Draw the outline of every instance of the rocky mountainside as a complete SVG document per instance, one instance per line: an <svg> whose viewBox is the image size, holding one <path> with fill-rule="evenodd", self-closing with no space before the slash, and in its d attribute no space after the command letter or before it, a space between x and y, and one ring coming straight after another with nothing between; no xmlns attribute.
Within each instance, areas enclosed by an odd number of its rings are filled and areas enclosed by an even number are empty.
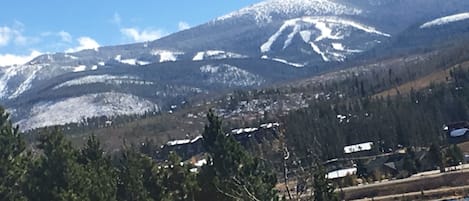
<svg viewBox="0 0 469 201"><path fill-rule="evenodd" d="M164 110L185 101L188 97L236 89L255 88L291 80L321 72L340 63L345 64L357 57L386 44L388 48L397 46L404 41L423 33L435 33L435 30L452 30L445 32L444 38L453 34L464 35L468 30L455 27L447 29L448 24L459 24L467 21L463 13L469 9L469 2L456 0L268 0L228 14L196 27L172 34L159 40L142 43L104 47L72 53L59 53L42 55L25 64L0 68L0 100L13 114L14 119L25 129L79 121L85 117L122 115ZM427 42L444 35L426 34ZM447 18L439 18L456 14L460 15ZM432 44L422 42L423 46Z"/></svg>

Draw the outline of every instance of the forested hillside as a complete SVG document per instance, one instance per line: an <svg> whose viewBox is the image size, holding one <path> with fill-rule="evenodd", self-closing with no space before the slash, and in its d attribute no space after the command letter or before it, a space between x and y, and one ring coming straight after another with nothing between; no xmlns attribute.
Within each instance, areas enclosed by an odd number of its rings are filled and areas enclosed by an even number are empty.
<svg viewBox="0 0 469 201"><path fill-rule="evenodd" d="M288 141L291 146L295 148L295 152L302 156L313 154L324 159L343 156L343 147L348 144L354 144L367 141L371 141L378 145L376 152L394 150L399 147L418 146L429 146L433 143L445 144L445 134L442 129L445 123L468 120L469 115L469 69L457 68L450 71L450 77L445 78L452 81L447 84L434 84L421 91L411 90L410 94L401 94L391 97L373 97L369 96L343 99L339 96L335 96L328 99L321 99L311 102L309 107L289 114L284 119ZM362 85L358 85L357 92L360 91Z"/></svg>

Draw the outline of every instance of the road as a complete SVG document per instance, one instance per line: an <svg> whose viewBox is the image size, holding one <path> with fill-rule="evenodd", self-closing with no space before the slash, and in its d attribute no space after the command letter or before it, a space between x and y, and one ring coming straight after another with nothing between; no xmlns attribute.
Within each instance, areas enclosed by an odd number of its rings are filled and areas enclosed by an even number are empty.
<svg viewBox="0 0 469 201"><path fill-rule="evenodd" d="M442 194L450 192L450 193L456 191L465 191L469 190L469 184L465 186L453 187L449 187L437 189L427 190L426 191L412 192L400 194L381 196L371 198L367 198L352 200L353 201L368 201L375 200L373 201L386 200L393 200L401 198L409 198L421 196L423 195L428 196Z"/></svg>
<svg viewBox="0 0 469 201"><path fill-rule="evenodd" d="M436 178L437 177L448 174L460 173L462 171L469 170L469 164L465 164L457 166L451 167L446 168L447 172L441 174L439 170L437 170L431 171L418 173L409 177L404 179L392 180L384 180L380 182L374 182L376 183L362 185L343 188L342 189L344 192L349 191L368 188L384 186L389 185L394 185L415 181L422 179ZM451 170L458 170L456 171L449 171Z"/></svg>

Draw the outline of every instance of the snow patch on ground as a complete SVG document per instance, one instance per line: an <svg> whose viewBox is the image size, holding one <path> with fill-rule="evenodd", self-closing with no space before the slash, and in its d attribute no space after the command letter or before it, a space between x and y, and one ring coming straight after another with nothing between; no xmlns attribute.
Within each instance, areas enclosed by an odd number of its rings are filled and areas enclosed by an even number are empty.
<svg viewBox="0 0 469 201"><path fill-rule="evenodd" d="M178 56L185 54L182 52L176 52L165 50L154 50L150 53L155 56L159 56L160 59L159 60L160 63L165 62L172 62L177 61Z"/></svg>
<svg viewBox="0 0 469 201"><path fill-rule="evenodd" d="M117 56L113 59L121 63L131 65L147 65L151 63L147 61L141 61L134 58L130 59L122 59L122 56L120 55L115 55Z"/></svg>
<svg viewBox="0 0 469 201"><path fill-rule="evenodd" d="M271 60L275 61L289 65L296 67L303 67L306 65L297 63L286 61L288 60L277 58L270 58L266 55L264 55L260 58L263 59Z"/></svg>
<svg viewBox="0 0 469 201"><path fill-rule="evenodd" d="M74 69L71 71L76 72L81 72L86 70L86 66L84 65L80 65L72 68Z"/></svg>
<svg viewBox="0 0 469 201"><path fill-rule="evenodd" d="M72 55L66 54L65 53L64 57L67 58L74 60L80 59L77 57Z"/></svg>
<svg viewBox="0 0 469 201"><path fill-rule="evenodd" d="M132 65L137 65L137 60L135 59L123 59L125 60L120 60L121 63Z"/></svg>
<svg viewBox="0 0 469 201"><path fill-rule="evenodd" d="M313 50L322 57L324 61L329 61L333 60L337 61L341 61L347 57L346 53L353 53L358 51L347 49L339 42L350 36L352 31L361 31L359 32L370 34L381 37L390 37L390 35L386 33L378 31L376 28L358 23L350 20L332 16L308 16L306 17L296 18L285 21L281 27L264 43L260 47L260 51L264 54L270 52L273 45L275 43L286 33L288 38L283 43L283 50L289 46L290 46L294 37L299 34L304 42L310 45ZM328 46L326 50L324 46Z"/></svg>
<svg viewBox="0 0 469 201"><path fill-rule="evenodd" d="M327 62L330 61L328 57L326 56L325 52L322 52L320 48L313 42L309 42L309 43L313 50L314 51L321 56L323 60Z"/></svg>
<svg viewBox="0 0 469 201"><path fill-rule="evenodd" d="M217 59L236 58L247 58L247 56L236 53L223 51L221 50L210 50L206 51L201 51L196 53L192 60L195 61L200 61L208 59L213 59L213 60Z"/></svg>
<svg viewBox="0 0 469 201"><path fill-rule="evenodd" d="M303 31L301 31L300 34L301 37L305 43L307 43L311 40L312 32L307 30Z"/></svg>
<svg viewBox="0 0 469 201"><path fill-rule="evenodd" d="M219 69L219 67L217 66L208 65L200 67L200 71L203 73L217 73Z"/></svg>
<svg viewBox="0 0 469 201"><path fill-rule="evenodd" d="M91 84L99 83L112 84L118 85L121 84L131 84L146 85L150 85L154 84L154 82L146 81L140 79L140 78L132 76L120 76L108 75L104 74L106 75L90 75L71 80L67 81L56 86L52 89L58 89L63 87L67 87L80 85Z"/></svg>
<svg viewBox="0 0 469 201"><path fill-rule="evenodd" d="M222 84L227 85L231 87L241 87L254 86L258 86L265 82L262 78L254 74L242 69L235 66L230 65L226 64L222 64L220 65L206 65L200 67L200 72L207 75L207 77L205 81L211 84Z"/></svg>
<svg viewBox="0 0 469 201"><path fill-rule="evenodd" d="M200 61L204 59L204 52L200 52L196 53L196 54L193 58L192 60L195 61Z"/></svg>
<svg viewBox="0 0 469 201"><path fill-rule="evenodd" d="M104 93L91 94L75 97L67 98L55 101L40 102L33 107L30 112L30 118L21 120L17 122L22 130L27 130L42 127L57 125L62 125L73 122L81 122L84 118L102 116L111 116L135 114L142 114L148 111L157 110L159 107L152 102L139 97L122 93L108 92Z"/></svg>
<svg viewBox="0 0 469 201"><path fill-rule="evenodd" d="M459 21L468 20L469 18L469 12L464 12L466 13L461 13L444 17L433 20L424 24L419 27L421 28L430 28L430 27L443 25Z"/></svg>
<svg viewBox="0 0 469 201"><path fill-rule="evenodd" d="M336 50L343 51L345 50L344 46L340 43L332 43L332 47Z"/></svg>
<svg viewBox="0 0 469 201"><path fill-rule="evenodd" d="M278 58L272 58L272 60L286 64L296 67L304 67L304 64L302 64L290 62L286 60Z"/></svg>

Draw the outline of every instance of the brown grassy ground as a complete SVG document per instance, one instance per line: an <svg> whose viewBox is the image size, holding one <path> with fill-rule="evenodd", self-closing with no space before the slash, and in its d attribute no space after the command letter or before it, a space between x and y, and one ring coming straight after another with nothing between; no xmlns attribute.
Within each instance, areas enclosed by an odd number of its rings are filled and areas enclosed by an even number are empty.
<svg viewBox="0 0 469 201"><path fill-rule="evenodd" d="M464 153L469 154L469 142L465 142L463 143L462 143L458 145L459 147Z"/></svg>
<svg viewBox="0 0 469 201"><path fill-rule="evenodd" d="M137 144L142 142L146 139L150 139L154 141L158 144L163 144L171 140L192 138L201 134L206 122L206 119L204 115L199 116L196 118L189 118L187 114L196 114L201 112L205 113L213 105L205 105L183 110L170 114L165 114L135 121L121 125L97 129L89 132L85 132L77 135L70 136L70 139L74 145L81 146L90 134L95 134L107 151L114 151L122 148L125 140L125 145Z"/></svg>
<svg viewBox="0 0 469 201"><path fill-rule="evenodd" d="M463 171L445 173L434 176L426 176L419 178L414 178L402 180L400 181L398 180L390 182L386 182L381 185L374 185L370 187L362 186L364 187L356 187L345 189L343 191L345 200L350 200L368 198L379 197L393 195L401 195L405 193L412 192L418 192L431 190L443 188L456 187L464 186L469 185L469 173L468 169Z"/></svg>
<svg viewBox="0 0 469 201"><path fill-rule="evenodd" d="M447 69L435 72L423 77L413 81L408 82L396 87L379 93L373 96L376 97L380 97L394 96L399 93L402 94L408 94L413 89L417 91L429 87L432 83L435 84L451 82L452 81L450 77L450 70L452 70L458 67L462 67L464 69L469 69L469 62L464 62L464 63L452 67Z"/></svg>

